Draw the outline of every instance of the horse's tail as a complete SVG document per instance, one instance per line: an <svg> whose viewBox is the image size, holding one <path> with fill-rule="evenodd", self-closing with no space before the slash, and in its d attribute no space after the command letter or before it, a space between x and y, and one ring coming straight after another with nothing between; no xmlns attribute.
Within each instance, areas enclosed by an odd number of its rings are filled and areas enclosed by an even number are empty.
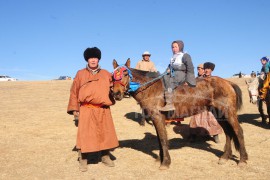
<svg viewBox="0 0 270 180"><path fill-rule="evenodd" d="M242 92L240 88L237 84L230 82L230 83L234 90L236 94L236 100L237 110L240 110L242 108L243 104L242 96Z"/></svg>
<svg viewBox="0 0 270 180"><path fill-rule="evenodd" d="M238 151L240 150L240 144L236 134L235 133L234 129L232 127L228 122L229 121L225 121L221 123L222 127L226 134L229 134L230 137L231 135L235 149ZM241 126L239 126L239 130L238 132L242 137L243 135L243 128L242 130ZM226 148L226 144L225 147L223 148Z"/></svg>

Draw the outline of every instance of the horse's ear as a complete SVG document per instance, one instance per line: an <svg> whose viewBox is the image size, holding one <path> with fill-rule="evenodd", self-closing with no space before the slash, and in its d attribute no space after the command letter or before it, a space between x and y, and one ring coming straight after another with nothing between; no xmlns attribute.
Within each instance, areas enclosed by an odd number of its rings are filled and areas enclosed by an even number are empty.
<svg viewBox="0 0 270 180"><path fill-rule="evenodd" d="M126 65L129 69L130 67L130 58L128 58L125 64L125 67Z"/></svg>
<svg viewBox="0 0 270 180"><path fill-rule="evenodd" d="M116 60L114 58L113 62L113 66L115 70L118 66L119 66Z"/></svg>

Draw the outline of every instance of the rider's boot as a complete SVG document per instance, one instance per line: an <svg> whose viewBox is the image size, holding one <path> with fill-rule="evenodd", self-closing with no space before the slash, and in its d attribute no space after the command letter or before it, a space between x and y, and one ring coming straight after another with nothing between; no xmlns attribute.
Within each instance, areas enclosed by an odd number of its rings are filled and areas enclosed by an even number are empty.
<svg viewBox="0 0 270 180"><path fill-rule="evenodd" d="M173 102L173 93L172 89L168 89L168 91L165 91L165 97L166 105L164 107L160 107L159 110L162 111L174 111L175 109Z"/></svg>

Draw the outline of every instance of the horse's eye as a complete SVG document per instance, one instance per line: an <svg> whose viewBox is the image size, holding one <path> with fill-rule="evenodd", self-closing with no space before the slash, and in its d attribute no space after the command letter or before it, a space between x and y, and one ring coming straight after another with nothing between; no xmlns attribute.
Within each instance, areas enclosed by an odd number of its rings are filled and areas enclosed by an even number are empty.
<svg viewBox="0 0 270 180"><path fill-rule="evenodd" d="M127 76L128 75L128 71L126 70L123 71L124 76Z"/></svg>

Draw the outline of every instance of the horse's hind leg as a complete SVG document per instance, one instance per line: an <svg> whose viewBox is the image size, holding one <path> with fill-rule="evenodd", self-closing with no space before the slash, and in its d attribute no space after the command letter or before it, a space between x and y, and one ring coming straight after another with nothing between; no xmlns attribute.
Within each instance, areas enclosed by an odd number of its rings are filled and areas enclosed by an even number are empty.
<svg viewBox="0 0 270 180"><path fill-rule="evenodd" d="M239 148L240 154L240 160L238 164L239 166L243 166L246 165L247 162L246 162L248 159L248 155L246 151L244 140L243 130L238 122L239 130L237 135L236 133L240 146L240 150Z"/></svg>
<svg viewBox="0 0 270 180"><path fill-rule="evenodd" d="M228 117L228 121L231 126L234 133L233 134L233 139L236 150L238 150L240 154L240 160L238 164L240 166L246 165L248 159L248 155L246 151L244 140L243 130L242 129L238 121L237 114L233 112L230 113Z"/></svg>
<svg viewBox="0 0 270 180"><path fill-rule="evenodd" d="M222 156L220 158L218 164L225 164L228 160L228 159L232 157L232 152L231 145L232 135L233 131L229 129L231 128L228 122L226 121L219 121L219 123L222 127L224 131L226 138L226 143L224 147L224 152Z"/></svg>

